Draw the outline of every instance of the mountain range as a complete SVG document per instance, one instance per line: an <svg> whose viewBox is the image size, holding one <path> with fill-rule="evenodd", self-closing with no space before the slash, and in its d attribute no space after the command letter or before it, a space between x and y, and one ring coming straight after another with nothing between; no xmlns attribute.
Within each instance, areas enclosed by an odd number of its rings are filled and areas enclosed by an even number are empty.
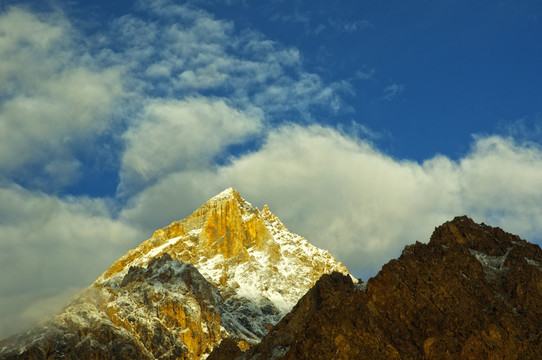
<svg viewBox="0 0 542 360"><path fill-rule="evenodd" d="M542 249L496 227L476 223L464 215L438 226L427 243L417 242L404 248L400 257L387 263L377 275L365 282L354 279L345 267L324 250L316 248L305 239L289 231L266 205L260 212L231 187L209 200L188 217L155 232L152 237L119 259L92 284L78 295L59 313L37 325L31 330L0 341L0 359L238 359L542 359Z"/></svg>

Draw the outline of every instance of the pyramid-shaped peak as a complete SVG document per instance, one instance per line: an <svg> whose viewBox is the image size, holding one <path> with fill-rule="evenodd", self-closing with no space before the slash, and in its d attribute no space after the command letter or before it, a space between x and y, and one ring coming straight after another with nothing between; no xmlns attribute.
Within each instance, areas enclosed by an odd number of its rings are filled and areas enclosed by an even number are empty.
<svg viewBox="0 0 542 360"><path fill-rule="evenodd" d="M508 233L498 227L489 226L483 223L478 224L470 218L466 216L458 216L436 228L430 239L430 245L445 246L449 247L460 246L469 249L483 252L492 255L505 253L512 245L520 243L525 244L525 241L519 238L519 236Z"/></svg>
<svg viewBox="0 0 542 360"><path fill-rule="evenodd" d="M232 187L229 187L218 194L211 198L208 202L215 202L213 203L220 202L234 200L241 204L245 204L250 206L251 207L253 206L243 198L237 190Z"/></svg>
<svg viewBox="0 0 542 360"><path fill-rule="evenodd" d="M228 187L230 188L227 188L217 195L212 198L213 199L217 200L225 198L235 198L240 197L240 196L239 192L232 187Z"/></svg>
<svg viewBox="0 0 542 360"><path fill-rule="evenodd" d="M153 259L168 253L173 259L194 264L214 284L240 283L235 274L237 267L242 266L250 267L260 277L258 269L265 263L269 263L272 269L278 269L279 273L275 277L281 278L300 277L304 283L300 290L281 290L286 299L287 307L291 306L301 293L310 286L325 272L338 271L347 274L348 270L328 253L309 244L304 238L290 232L278 218L265 205L261 212L255 207L241 197L238 191L230 187L207 201L185 219L176 221L165 227L156 231L151 238L120 259L102 276L100 281L104 281L114 276L123 277L131 266L146 266ZM263 292L267 291L262 283Z"/></svg>

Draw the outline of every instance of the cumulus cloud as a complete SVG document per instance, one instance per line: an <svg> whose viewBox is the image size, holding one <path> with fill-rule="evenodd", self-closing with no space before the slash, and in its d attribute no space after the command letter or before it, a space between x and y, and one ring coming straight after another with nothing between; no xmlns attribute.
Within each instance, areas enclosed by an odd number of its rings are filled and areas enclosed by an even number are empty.
<svg viewBox="0 0 542 360"><path fill-rule="evenodd" d="M0 316L0 338L29 326L65 301L78 289L89 285L118 258L124 254L126 250L136 245L149 235L140 232L134 228L113 219L108 209L107 203L103 200L77 197L62 199L39 192L31 192L15 185L0 188L0 272L5 275L0 278L0 287L2 291L0 298L0 306L3 310Z"/></svg>
<svg viewBox="0 0 542 360"><path fill-rule="evenodd" d="M261 208L266 203L294 231L306 237L315 245L328 249L356 274L365 277L372 275L388 260L397 256L405 245L418 241L427 241L434 227L458 215L467 214L476 220L503 227L532 241L539 241L542 191L538 185L542 179L542 151L537 147L496 136L475 138L471 151L458 161L440 155L420 163L395 159L384 154L369 143L331 128L291 125L271 131L264 144L258 151L236 158L220 168L174 173L142 192L123 212L125 219L153 228L161 223L156 211L160 209L162 219L170 221L186 216L213 194L230 185L236 187L245 198Z"/></svg>
<svg viewBox="0 0 542 360"><path fill-rule="evenodd" d="M396 255L402 246L417 239L424 240L434 225L440 223L458 210L456 198L457 186L453 176L455 165L446 158L435 158L421 165L412 162L395 160L379 152L367 142L352 138L335 130L318 126L306 127L294 126L283 128L271 135L262 150L240 159L223 171L226 176L260 201L266 201L297 232L304 235L317 245L328 249L352 268L377 268L385 259ZM423 221L416 220L416 225L411 224L417 217Z"/></svg>
<svg viewBox="0 0 542 360"><path fill-rule="evenodd" d="M384 262L398 254L403 246L417 240L426 242L435 226L460 214L468 214L477 220L500 226L535 241L539 240L542 191L538 185L542 179L542 150L534 145L518 144L512 140L496 136L476 138L470 153L457 162L443 156L437 156L421 163L397 160L384 155L368 143L351 138L332 129L317 126L306 128L295 126L282 129L271 135L262 150L242 158L222 170L221 177L228 178L258 202L267 202L297 231L318 245L329 249L352 269L373 274Z"/></svg>
<svg viewBox="0 0 542 360"><path fill-rule="evenodd" d="M542 148L532 143L516 143L513 139L495 136L477 138L470 154L460 161L462 195L463 201L474 216L484 219L487 223L502 226L509 231L521 234L529 239L541 241L541 229L539 224L542 214L542 190L540 186L542 179Z"/></svg>
<svg viewBox="0 0 542 360"><path fill-rule="evenodd" d="M248 136L256 136L261 129L262 125L259 113L242 112L227 105L223 100L215 99L192 98L184 100L153 100L146 107L142 115L142 120L138 125L131 128L125 133L126 145L122 160L122 174L123 188L128 190L136 184L148 184L173 172L184 170L208 168L216 157L222 155L228 146L246 140Z"/></svg>
<svg viewBox="0 0 542 360"><path fill-rule="evenodd" d="M46 178L51 183L67 184L74 180L79 167L75 151L89 145L89 139L106 131L110 124L110 115L117 99L123 94L120 68L95 69L87 64L87 60L77 54L69 23L59 13L41 17L17 8L13 8L0 15L0 56L3 60L0 64L0 140L0 167L3 177L18 177L31 165L33 174ZM50 174L58 168L62 171Z"/></svg>

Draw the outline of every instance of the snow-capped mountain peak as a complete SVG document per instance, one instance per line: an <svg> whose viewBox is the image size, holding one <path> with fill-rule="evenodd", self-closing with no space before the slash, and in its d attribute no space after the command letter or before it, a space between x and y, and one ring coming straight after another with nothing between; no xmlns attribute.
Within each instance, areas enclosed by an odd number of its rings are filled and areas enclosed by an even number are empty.
<svg viewBox="0 0 542 360"><path fill-rule="evenodd" d="M121 258L95 282L97 286L118 287L132 267L146 267L152 260L167 254L173 259L193 264L204 277L219 290L222 324L229 336L252 343L259 341L267 331L270 325L276 324L314 284L323 274L335 271L348 274L347 269L327 252L310 245L306 239L290 232L277 216L272 213L267 205L260 211L246 200L233 188L228 188L205 203L184 220L177 221L162 229L156 231L151 238Z"/></svg>
<svg viewBox="0 0 542 360"><path fill-rule="evenodd" d="M323 274L335 271L348 274L348 270L326 251L314 247L303 238L290 232L266 205L261 212L248 202L233 188L228 188L206 202L189 216L154 232L153 236L125 254L97 279L94 284L47 325L45 346L60 342L74 345L71 354L77 355L96 345L105 358L192 359L204 359L223 338L230 338L245 348L258 342L297 302ZM118 338L126 346L119 348L113 340ZM120 349L127 355L110 355Z"/></svg>

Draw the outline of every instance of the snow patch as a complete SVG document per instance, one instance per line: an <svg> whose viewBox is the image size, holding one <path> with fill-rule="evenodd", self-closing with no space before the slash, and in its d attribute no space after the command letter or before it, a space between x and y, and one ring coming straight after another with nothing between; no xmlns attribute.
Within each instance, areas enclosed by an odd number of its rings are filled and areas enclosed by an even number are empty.
<svg viewBox="0 0 542 360"><path fill-rule="evenodd" d="M511 249L509 249L504 255L498 256L492 256L472 249L468 249L471 255L475 256L482 266L487 281L491 282L496 280L503 274L509 271L509 268L504 266L506 260Z"/></svg>
<svg viewBox="0 0 542 360"><path fill-rule="evenodd" d="M228 188L224 190L220 193L212 198L211 199L210 201L218 201L226 199L230 199L234 196L235 190L231 187Z"/></svg>
<svg viewBox="0 0 542 360"><path fill-rule="evenodd" d="M359 283L354 283L354 285L355 289L360 291L365 292L367 291L367 282L363 282Z"/></svg>
<svg viewBox="0 0 542 360"><path fill-rule="evenodd" d="M202 231L201 227L200 229L196 229L189 231L189 235L193 237L197 237Z"/></svg>
<svg viewBox="0 0 542 360"><path fill-rule="evenodd" d="M273 348L270 360L273 360L278 359L285 355L290 348L290 345L281 345Z"/></svg>
<svg viewBox="0 0 542 360"><path fill-rule="evenodd" d="M528 264L529 265L537 267L541 272L542 270L542 265L536 261L528 258L526 257L524 257L524 258Z"/></svg>
<svg viewBox="0 0 542 360"><path fill-rule="evenodd" d="M137 262L136 266L140 265L141 264L145 264L152 259L160 255L170 246L176 243L179 239L183 238L183 236L177 236L179 237L172 238L168 240L163 244L157 247L152 249L148 252L141 258Z"/></svg>

